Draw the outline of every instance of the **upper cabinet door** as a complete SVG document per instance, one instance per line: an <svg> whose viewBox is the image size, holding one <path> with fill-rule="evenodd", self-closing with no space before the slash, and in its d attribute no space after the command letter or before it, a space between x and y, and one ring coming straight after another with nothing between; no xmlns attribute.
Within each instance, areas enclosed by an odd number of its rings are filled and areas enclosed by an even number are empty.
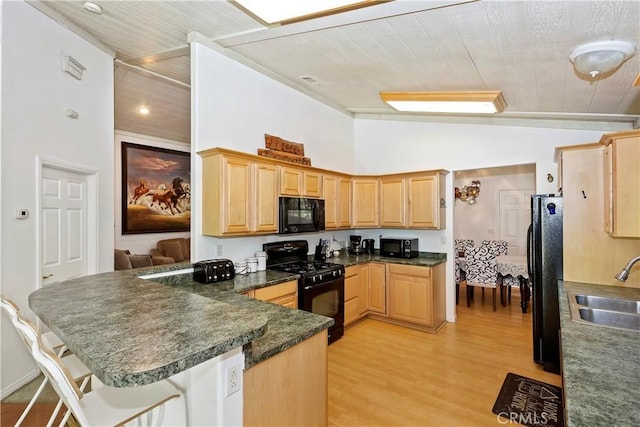
<svg viewBox="0 0 640 427"><path fill-rule="evenodd" d="M338 225L343 228L351 227L351 180L346 178L339 178L338 187L338 210L337 208L338 216Z"/></svg>
<svg viewBox="0 0 640 427"><path fill-rule="evenodd" d="M278 232L278 174L277 167L271 164L256 163L254 175L255 177L255 196L256 204L253 215L255 222L253 230L259 232Z"/></svg>
<svg viewBox="0 0 640 427"><path fill-rule="evenodd" d="M323 198L325 201L325 228L328 229L338 228L338 176L324 175L322 179L323 181Z"/></svg>
<svg viewBox="0 0 640 427"><path fill-rule="evenodd" d="M612 237L640 237L640 131L636 130L604 135L600 142L605 145L604 158L604 175L605 229Z"/></svg>
<svg viewBox="0 0 640 427"><path fill-rule="evenodd" d="M303 171L301 169L285 167L279 167L280 173L280 195L293 196L302 196Z"/></svg>
<svg viewBox="0 0 640 427"><path fill-rule="evenodd" d="M379 212L378 179L374 178L352 178L352 227L377 227L379 224Z"/></svg>
<svg viewBox="0 0 640 427"><path fill-rule="evenodd" d="M380 180L380 194L381 200L380 205L380 226L385 227L394 227L401 228L405 226L405 207L406 203L405 186L405 179L401 177L385 177Z"/></svg>
<svg viewBox="0 0 640 427"><path fill-rule="evenodd" d="M322 190L322 175L321 173L304 170L303 175L303 196L317 198L321 198L323 193Z"/></svg>
<svg viewBox="0 0 640 427"><path fill-rule="evenodd" d="M435 172L429 174L407 177L407 184L408 201L407 210L407 224L409 228L420 228L443 229L446 227L446 218L444 193L445 191L445 177L443 172Z"/></svg>
<svg viewBox="0 0 640 427"><path fill-rule="evenodd" d="M223 158L222 182L224 183L224 189L222 198L223 216L223 234L247 233L251 231L250 203L251 199L251 162L245 159L239 158Z"/></svg>

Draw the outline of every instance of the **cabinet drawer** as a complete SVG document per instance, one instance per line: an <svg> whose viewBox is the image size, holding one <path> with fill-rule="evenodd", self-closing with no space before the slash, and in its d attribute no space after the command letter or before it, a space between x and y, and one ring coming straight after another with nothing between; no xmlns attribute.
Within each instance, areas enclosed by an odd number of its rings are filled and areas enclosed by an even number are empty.
<svg viewBox="0 0 640 427"><path fill-rule="evenodd" d="M272 300L279 297L289 294L297 294L297 288L298 284L296 280L287 282L255 290L254 294L256 299L265 300Z"/></svg>
<svg viewBox="0 0 640 427"><path fill-rule="evenodd" d="M360 284L359 277L356 275L346 277L344 285L344 298L346 302L354 298L359 296L360 290Z"/></svg>
<svg viewBox="0 0 640 427"><path fill-rule="evenodd" d="M360 266L358 265L354 265L345 268L345 278L347 278L358 274L360 269Z"/></svg>
<svg viewBox="0 0 640 427"><path fill-rule="evenodd" d="M387 264L388 271L392 274L400 274L413 276L426 277L431 277L431 268L429 267L416 266L397 264Z"/></svg>
<svg viewBox="0 0 640 427"><path fill-rule="evenodd" d="M287 307L296 309L297 307L297 299L296 294L288 294L286 295L274 298L270 300L269 301L273 303Z"/></svg>
<svg viewBox="0 0 640 427"><path fill-rule="evenodd" d="M357 297L345 302L344 307L344 320L346 326L359 318L359 299Z"/></svg>

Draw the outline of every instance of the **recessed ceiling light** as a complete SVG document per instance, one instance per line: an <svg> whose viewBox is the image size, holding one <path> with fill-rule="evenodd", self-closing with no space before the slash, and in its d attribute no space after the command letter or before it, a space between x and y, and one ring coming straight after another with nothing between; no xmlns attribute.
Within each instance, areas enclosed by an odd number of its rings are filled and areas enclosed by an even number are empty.
<svg viewBox="0 0 640 427"><path fill-rule="evenodd" d="M150 111L147 107L143 106L139 106L137 110L139 114L144 115L148 115Z"/></svg>
<svg viewBox="0 0 640 427"><path fill-rule="evenodd" d="M409 112L452 113L495 113L502 112L507 105L500 91L463 91L461 92L380 92L381 99L398 111Z"/></svg>
<svg viewBox="0 0 640 427"><path fill-rule="evenodd" d="M364 7L371 6L391 1L393 0L325 0L321 1L283 0L268 1L260 0L235 0L231 2L264 23L268 25L279 23L286 24L343 12Z"/></svg>
<svg viewBox="0 0 640 427"><path fill-rule="evenodd" d="M102 14L102 7L95 3L89 1L85 1L83 5L84 9L90 12L100 15Z"/></svg>

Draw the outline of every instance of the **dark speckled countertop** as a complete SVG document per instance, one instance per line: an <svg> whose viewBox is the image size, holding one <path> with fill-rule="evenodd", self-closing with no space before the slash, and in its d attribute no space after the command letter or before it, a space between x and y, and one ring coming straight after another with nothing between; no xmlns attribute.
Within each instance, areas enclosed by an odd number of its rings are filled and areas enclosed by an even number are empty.
<svg viewBox="0 0 640 427"><path fill-rule="evenodd" d="M36 291L29 296L29 306L105 384L118 387L143 385L163 379L243 345L246 369L330 327L334 319L249 298L240 293L297 279L299 275L268 270L236 277L232 280L207 285L192 281L191 264L179 263L169 265L99 274L53 284ZM419 258L407 259L385 258L378 255L344 255L327 260L347 266L374 261L429 266L447 261L444 254L421 253Z"/></svg>
<svg viewBox="0 0 640 427"><path fill-rule="evenodd" d="M633 299L640 299L640 289L627 287L619 287L559 281L559 304L561 327L562 371L565 400L565 422L568 427L601 426L640 426L640 332L622 330L574 322L570 318L569 302L567 293L572 291L593 295Z"/></svg>

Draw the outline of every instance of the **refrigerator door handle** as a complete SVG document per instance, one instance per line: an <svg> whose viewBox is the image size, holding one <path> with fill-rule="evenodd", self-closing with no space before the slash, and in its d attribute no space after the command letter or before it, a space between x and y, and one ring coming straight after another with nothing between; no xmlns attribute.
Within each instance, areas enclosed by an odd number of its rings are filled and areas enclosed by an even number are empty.
<svg viewBox="0 0 640 427"><path fill-rule="evenodd" d="M533 224L530 224L527 231L527 266L529 278L533 278L533 255L534 257L533 250Z"/></svg>

